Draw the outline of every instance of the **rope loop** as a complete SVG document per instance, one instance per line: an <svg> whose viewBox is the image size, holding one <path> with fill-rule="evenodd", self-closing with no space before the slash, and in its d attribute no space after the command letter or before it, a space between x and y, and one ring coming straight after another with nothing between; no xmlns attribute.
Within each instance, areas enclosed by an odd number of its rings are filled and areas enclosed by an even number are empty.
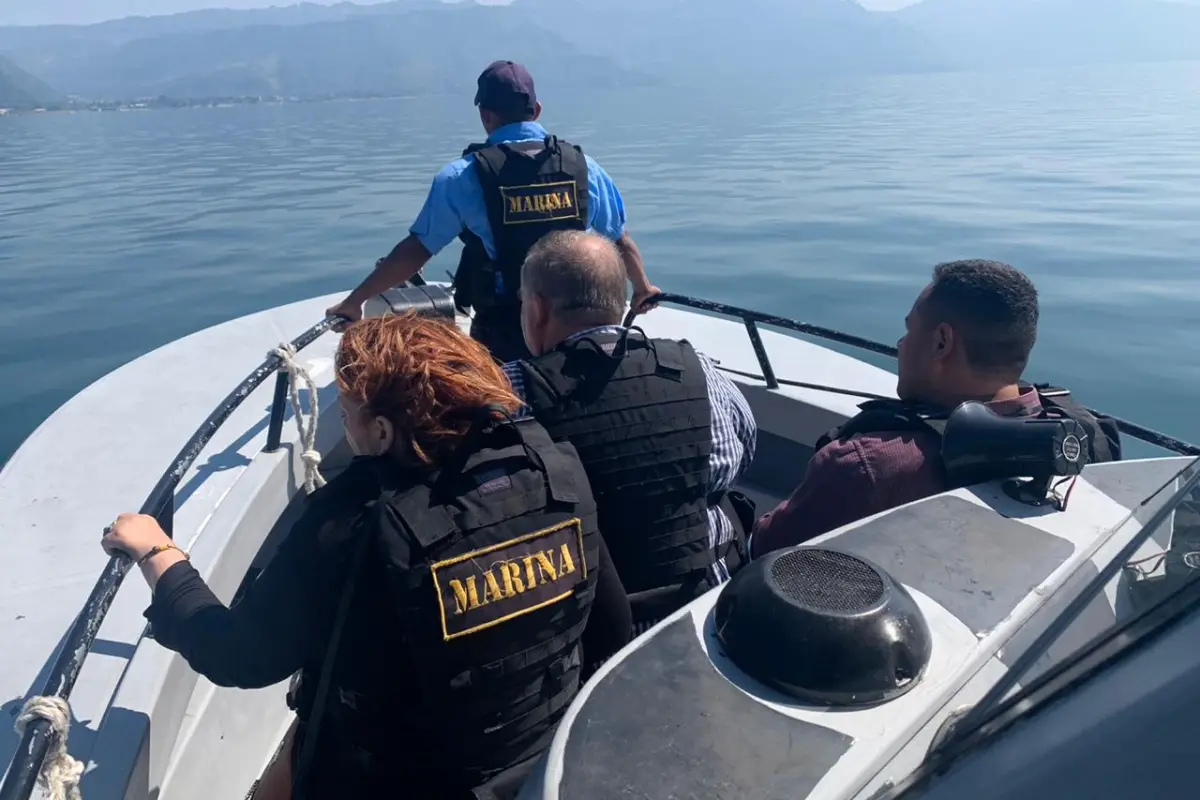
<svg viewBox="0 0 1200 800"><path fill-rule="evenodd" d="M281 366L289 375L289 394L291 407L302 449L300 457L305 470L304 489L308 494L325 485L326 481L319 471L321 456L316 447L317 422L319 415L319 405L317 388L315 382L309 373L296 359L297 351L290 343L282 343L273 350L272 354L280 359ZM301 381L310 394L311 412L306 418L300 401L299 389Z"/></svg>
<svg viewBox="0 0 1200 800"><path fill-rule="evenodd" d="M42 786L50 800L81 800L79 785L85 766L83 762L71 756L66 748L71 721L70 707L66 699L55 696L35 696L28 699L16 719L14 729L18 735L23 735L27 726L38 719L48 722L51 729L51 742L38 777L38 783Z"/></svg>

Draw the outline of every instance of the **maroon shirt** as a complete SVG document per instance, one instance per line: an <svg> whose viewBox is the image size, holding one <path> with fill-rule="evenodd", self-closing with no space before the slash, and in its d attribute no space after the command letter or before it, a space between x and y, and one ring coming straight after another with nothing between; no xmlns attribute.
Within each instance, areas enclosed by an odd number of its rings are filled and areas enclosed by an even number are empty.
<svg viewBox="0 0 1200 800"><path fill-rule="evenodd" d="M799 544L838 527L882 511L943 492L947 489L940 468L940 437L928 431L866 433L832 441L813 455L801 483L788 499L759 519L753 531L752 555L758 557L773 550ZM1035 389L1025 387L1018 398L988 403L990 409L1003 416L1026 416L1040 413L1041 405Z"/></svg>

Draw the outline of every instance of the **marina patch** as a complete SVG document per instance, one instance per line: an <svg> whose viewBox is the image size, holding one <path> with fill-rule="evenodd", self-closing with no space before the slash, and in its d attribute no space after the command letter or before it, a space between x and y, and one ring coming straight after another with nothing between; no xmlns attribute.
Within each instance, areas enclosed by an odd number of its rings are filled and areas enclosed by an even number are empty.
<svg viewBox="0 0 1200 800"><path fill-rule="evenodd" d="M499 187L503 205L503 224L510 225L537 223L575 219L580 217L578 202L577 187L575 181L562 181L550 183Z"/></svg>
<svg viewBox="0 0 1200 800"><path fill-rule="evenodd" d="M430 568L438 598L444 640L448 641L484 630L556 603L571 597L587 576L581 520L575 518L554 526L432 564Z"/></svg>

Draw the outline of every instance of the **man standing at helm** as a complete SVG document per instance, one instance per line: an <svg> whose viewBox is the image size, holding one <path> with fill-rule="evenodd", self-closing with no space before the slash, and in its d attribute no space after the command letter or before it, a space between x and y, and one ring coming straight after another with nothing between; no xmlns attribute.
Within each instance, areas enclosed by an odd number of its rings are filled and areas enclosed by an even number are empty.
<svg viewBox="0 0 1200 800"><path fill-rule="evenodd" d="M521 332L519 290L521 266L528 250L542 236L556 230L594 230L616 243L633 290L632 308L648 311L645 300L660 291L648 281L637 246L625 230L625 212L621 195L606 172L579 148L552 136L537 122L541 112L532 77L524 67L511 61L495 61L478 77L475 101L487 138L484 143L472 145L436 175L423 207L406 238L376 264L374 271L343 301L327 312L353 320L361 318L364 301L408 280L457 236L465 243L455 280L455 300L460 309L475 308L471 335L486 345L500 362L530 357Z"/></svg>

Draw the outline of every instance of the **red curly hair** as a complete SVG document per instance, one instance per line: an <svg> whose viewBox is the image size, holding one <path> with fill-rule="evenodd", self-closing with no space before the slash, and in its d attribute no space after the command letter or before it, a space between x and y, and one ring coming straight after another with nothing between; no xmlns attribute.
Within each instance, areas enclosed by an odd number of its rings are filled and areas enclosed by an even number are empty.
<svg viewBox="0 0 1200 800"><path fill-rule="evenodd" d="M404 446L423 464L435 466L451 454L472 426L479 409L495 405L511 415L522 406L506 375L485 347L459 330L453 322L419 316L413 313L363 319L346 328L336 357L338 387L350 399L362 405L365 412L388 419L394 426L397 443Z"/></svg>

